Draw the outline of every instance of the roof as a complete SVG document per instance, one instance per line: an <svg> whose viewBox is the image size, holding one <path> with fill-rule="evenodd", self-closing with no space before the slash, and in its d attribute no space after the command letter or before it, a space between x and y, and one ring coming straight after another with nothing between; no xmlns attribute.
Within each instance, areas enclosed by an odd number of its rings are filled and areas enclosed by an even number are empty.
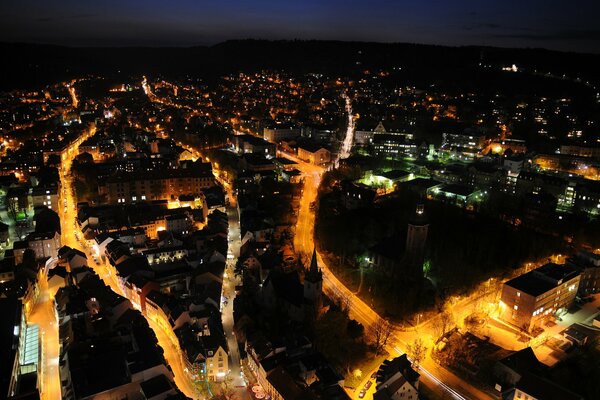
<svg viewBox="0 0 600 400"><path fill-rule="evenodd" d="M285 273L278 269L273 269L269 274L263 285L265 288L271 281L276 296L286 301L291 304L298 306L302 305L304 301L304 293L303 286L300 282L298 275L294 272L290 273Z"/></svg>
<svg viewBox="0 0 600 400"><path fill-rule="evenodd" d="M519 381L516 385L516 389L517 389L537 399L544 400L583 400L583 397L564 388L565 387L560 386L549 380L540 377L531 373L526 373Z"/></svg>
<svg viewBox="0 0 600 400"><path fill-rule="evenodd" d="M519 351L517 351L502 359L497 362L502 364L508 368L522 375L526 372L539 369L542 365L537 358L532 348L531 347L527 347Z"/></svg>
<svg viewBox="0 0 600 400"><path fill-rule="evenodd" d="M244 134L246 135L240 135L236 136L237 140L240 140L250 144L253 146L275 146L275 145L262 138L257 137L252 135Z"/></svg>
<svg viewBox="0 0 600 400"><path fill-rule="evenodd" d="M396 180L407 176L411 174L410 173L406 171L402 170L390 170L379 175L382 176L390 180Z"/></svg>
<svg viewBox="0 0 600 400"><path fill-rule="evenodd" d="M475 192L474 191L474 190L469 187L465 185L457 184L450 184L446 185L443 185L440 189L440 191L448 193L450 193L461 196L468 196Z"/></svg>
<svg viewBox="0 0 600 400"><path fill-rule="evenodd" d="M173 390L172 384L169 380L163 373L140 383L141 389L145 397L149 399L153 397L164 393Z"/></svg>
<svg viewBox="0 0 600 400"><path fill-rule="evenodd" d="M268 373L267 379L273 387L281 396L284 400L309 400L314 399L317 397L307 389L300 386L296 383L292 377L282 366L278 366Z"/></svg>
<svg viewBox="0 0 600 400"><path fill-rule="evenodd" d="M563 282L572 279L578 275L579 273L575 267L570 265L559 265L550 263L505 282L505 285L509 286L535 297L547 292Z"/></svg>
<svg viewBox="0 0 600 400"><path fill-rule="evenodd" d="M418 381L420 374L415 371L412 367L411 363L408 359L406 354L404 354L391 360L385 360L380 367L377 373L377 383L383 383L390 379L394 375L399 372L410 382L414 382Z"/></svg>
<svg viewBox="0 0 600 400"><path fill-rule="evenodd" d="M391 400L394 393L398 391L402 386L408 382L406 378L400 373L397 373L396 378L392 381L388 383L382 384L382 386L374 393L373 398L375 400Z"/></svg>
<svg viewBox="0 0 600 400"><path fill-rule="evenodd" d="M309 143L305 143L298 146L299 149L302 149L311 153L314 153L322 149L328 151L330 151L328 149L323 146L318 144Z"/></svg>

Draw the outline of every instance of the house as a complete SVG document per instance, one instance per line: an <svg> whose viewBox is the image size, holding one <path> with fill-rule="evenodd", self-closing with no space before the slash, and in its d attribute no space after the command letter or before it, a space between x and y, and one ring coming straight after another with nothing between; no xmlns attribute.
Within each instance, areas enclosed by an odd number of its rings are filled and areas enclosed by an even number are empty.
<svg viewBox="0 0 600 400"><path fill-rule="evenodd" d="M402 355L391 360L385 360L378 369L376 377L376 382L378 386L387 381L398 373L399 373L414 387L418 390L420 375L412 368L412 364L405 353Z"/></svg>
<svg viewBox="0 0 600 400"><path fill-rule="evenodd" d="M376 391L373 395L373 400L418 400L418 390L408 382L408 381L399 371L386 381L380 384L376 387Z"/></svg>
<svg viewBox="0 0 600 400"><path fill-rule="evenodd" d="M406 353L391 360L384 361L377 372L376 385L376 391L373 396L373 400L418 400L418 395L419 379L420 375L413 369L411 363L408 359Z"/></svg>
<svg viewBox="0 0 600 400"><path fill-rule="evenodd" d="M524 349L514 352L508 356L497 361L494 367L494 375L503 391L505 387L512 387L528 372L534 372L539 373L547 367L539 361L531 347L526 347Z"/></svg>
<svg viewBox="0 0 600 400"><path fill-rule="evenodd" d="M58 254L58 258L69 266L69 270L73 270L80 267L87 265L87 257L85 253L79 250L72 248L68 246L64 246L59 249Z"/></svg>
<svg viewBox="0 0 600 400"><path fill-rule="evenodd" d="M48 271L48 277L47 281L48 287L48 291L53 298L61 287L62 288L66 286L68 282L68 273L66 268L61 266L57 266Z"/></svg>

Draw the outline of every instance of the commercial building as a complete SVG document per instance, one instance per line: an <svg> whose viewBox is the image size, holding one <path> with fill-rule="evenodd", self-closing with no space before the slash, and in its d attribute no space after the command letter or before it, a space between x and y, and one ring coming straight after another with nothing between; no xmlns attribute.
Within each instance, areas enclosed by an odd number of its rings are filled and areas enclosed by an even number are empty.
<svg viewBox="0 0 600 400"><path fill-rule="evenodd" d="M560 312L569 308L575 299L580 283L580 272L572 265L561 265L550 263L505 282L502 289L500 304L500 317L507 322L527 331L541 327L544 321Z"/></svg>

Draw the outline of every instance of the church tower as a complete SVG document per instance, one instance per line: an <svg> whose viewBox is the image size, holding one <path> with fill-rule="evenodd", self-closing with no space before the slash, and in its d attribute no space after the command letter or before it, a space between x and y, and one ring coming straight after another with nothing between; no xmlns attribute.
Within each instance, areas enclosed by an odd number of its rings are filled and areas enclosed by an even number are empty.
<svg viewBox="0 0 600 400"><path fill-rule="evenodd" d="M322 283L323 285L322 271L318 267L316 251L316 248L314 248L309 269L305 275L304 284L304 298L308 300L313 303L317 312L321 308L322 302Z"/></svg>
<svg viewBox="0 0 600 400"><path fill-rule="evenodd" d="M404 264L408 277L413 280L420 282L423 277L423 267L425 252L425 247L428 231L429 223L424 210L424 206L421 202L417 206L414 214L409 221L407 234L404 260Z"/></svg>

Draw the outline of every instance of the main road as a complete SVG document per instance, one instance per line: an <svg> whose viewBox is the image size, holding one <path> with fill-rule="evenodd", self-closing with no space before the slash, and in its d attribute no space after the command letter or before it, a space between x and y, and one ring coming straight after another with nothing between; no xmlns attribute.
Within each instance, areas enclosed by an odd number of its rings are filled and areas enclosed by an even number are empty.
<svg viewBox="0 0 600 400"><path fill-rule="evenodd" d="M88 264L113 291L123 296L123 294L113 270L100 259L96 262L89 247L78 231L76 220L77 212L77 206L73 190L72 180L70 172L72 161L78 153L78 145L95 133L96 129L92 126L89 130L79 137L65 153L61 166L60 174L62 187L61 220L61 242L63 246L68 246L82 251L87 255ZM151 319L147 318L150 327L154 330L160 346L163 350L165 359L173 372L176 385L186 396L195 399L204 399L192 382L183 363L182 356L179 348L170 338L170 332L166 332L160 325ZM47 363L44 379L53 382L59 380L57 368L52 368L55 361L52 357ZM45 342L58 342L58 329L56 328L56 335L45 333ZM53 343L48 343L46 348L53 348ZM60 391L58 397L48 397L48 399L60 399Z"/></svg>
<svg viewBox="0 0 600 400"><path fill-rule="evenodd" d="M294 243L296 250L310 255L315 245L314 238L314 226L315 218L314 214L310 209L310 204L316 201L318 188L324 169L320 167L305 162L294 156L282 152L280 155L298 163L296 167L302 172L304 184ZM488 399L493 398L460 378L428 359L420 365L420 372L424 383L439 394L459 400L474 399ZM319 252L317 252L317 258L323 272L324 290L329 297L348 299L350 304L350 315L366 327L366 330L382 318L355 294L344 285L330 270ZM391 355L395 352L402 354L417 337L430 336L430 328L425 327L420 329L420 333L403 331L395 328L390 338L388 349Z"/></svg>

